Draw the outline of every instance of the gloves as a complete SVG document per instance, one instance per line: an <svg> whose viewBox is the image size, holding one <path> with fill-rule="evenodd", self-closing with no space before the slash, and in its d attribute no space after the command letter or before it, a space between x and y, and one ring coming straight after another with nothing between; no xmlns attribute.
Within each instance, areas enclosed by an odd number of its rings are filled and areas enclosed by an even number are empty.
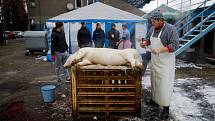
<svg viewBox="0 0 215 121"><path fill-rule="evenodd" d="M53 56L51 57L54 62L55 60L55 55L51 55Z"/></svg>

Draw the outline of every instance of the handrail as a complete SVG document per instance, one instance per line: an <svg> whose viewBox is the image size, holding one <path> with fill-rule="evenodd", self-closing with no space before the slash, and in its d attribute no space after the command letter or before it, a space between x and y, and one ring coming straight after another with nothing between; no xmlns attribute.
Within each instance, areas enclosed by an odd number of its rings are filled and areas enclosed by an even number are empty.
<svg viewBox="0 0 215 121"><path fill-rule="evenodd" d="M214 4L210 6L206 9L201 12L190 20L188 22L178 29L177 30L179 31L186 27L188 25L194 20L201 15L206 11L215 5L215 2Z"/></svg>
<svg viewBox="0 0 215 121"><path fill-rule="evenodd" d="M191 1L189 0L185 1L183 1L179 3L175 4L174 4L168 7L172 7L173 8L175 6L182 5L180 4L186 3ZM204 3L202 2L198 2L197 4ZM195 4L196 4L196 3L195 2ZM192 3L192 5L193 5L193 4ZM183 7L184 7L184 6L183 5Z"/></svg>
<svg viewBox="0 0 215 121"><path fill-rule="evenodd" d="M183 40L183 38L191 33L193 33L191 32L197 28L197 27L201 26L202 22L203 23L215 14L215 11L212 13L204 19L194 27L181 37Z"/></svg>
<svg viewBox="0 0 215 121"><path fill-rule="evenodd" d="M176 56L186 49L188 47L191 45L203 36L205 35L209 28L210 30L214 28L212 27L215 26L215 23L213 23L211 24L205 29L200 33L198 34L199 35L193 38L188 42L177 50L175 53ZM193 33L191 32L197 28L197 27L201 26L201 23L203 23L209 19L214 15L215 15L215 11L213 12L208 16L201 22L195 26L195 27L190 30L188 31L190 32L185 33L187 34L180 38L184 38L185 36L191 34L189 33Z"/></svg>
<svg viewBox="0 0 215 121"><path fill-rule="evenodd" d="M193 11L191 12L190 12L187 14L182 18L178 20L179 21L175 23L174 26L176 26L183 20L189 16L193 13L195 12ZM197 7L196 9L201 7L202 5L207 4L205 3L209 0L205 0L202 4Z"/></svg>

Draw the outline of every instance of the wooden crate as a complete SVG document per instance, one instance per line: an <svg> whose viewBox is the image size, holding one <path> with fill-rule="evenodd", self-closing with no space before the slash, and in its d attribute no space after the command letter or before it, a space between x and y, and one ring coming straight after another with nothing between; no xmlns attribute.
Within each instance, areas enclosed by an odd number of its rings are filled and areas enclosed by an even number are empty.
<svg viewBox="0 0 215 121"><path fill-rule="evenodd" d="M141 108L141 80L142 76L141 74L141 70L136 68L134 69L124 66L105 66L89 65L91 66L86 66L79 68L75 68L71 69L72 85L72 106L74 117L77 118L77 116L89 114L96 115L103 115L107 117L117 115L127 115L140 116Z"/></svg>

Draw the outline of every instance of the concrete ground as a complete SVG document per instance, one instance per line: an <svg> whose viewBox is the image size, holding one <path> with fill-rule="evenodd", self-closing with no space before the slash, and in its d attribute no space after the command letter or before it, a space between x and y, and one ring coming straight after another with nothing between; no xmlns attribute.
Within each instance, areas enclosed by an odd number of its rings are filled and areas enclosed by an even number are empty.
<svg viewBox="0 0 215 121"><path fill-rule="evenodd" d="M25 56L24 40L15 40L9 40L8 46L0 46L0 121L70 121L74 120L71 115L71 109L67 107L69 101L65 97L66 92L64 83L63 85L57 87L56 100L53 104L44 104L41 97L40 88L42 85L49 84L57 84L55 77L54 66L52 63L41 60L37 60L38 55ZM174 91L171 105L170 114L171 115L169 120L174 121L215 121L215 84L215 68L211 65L204 64L204 65L187 64L188 66L183 62L179 62L176 72L176 78ZM147 106L143 102L142 109L142 118L132 117L122 117L119 119L113 119L111 120L128 121L159 121L160 108ZM146 100L150 98L150 72L149 69L144 77L143 88L143 100ZM94 120L105 120L100 117L88 117L87 121ZM86 120L85 118L79 120Z"/></svg>

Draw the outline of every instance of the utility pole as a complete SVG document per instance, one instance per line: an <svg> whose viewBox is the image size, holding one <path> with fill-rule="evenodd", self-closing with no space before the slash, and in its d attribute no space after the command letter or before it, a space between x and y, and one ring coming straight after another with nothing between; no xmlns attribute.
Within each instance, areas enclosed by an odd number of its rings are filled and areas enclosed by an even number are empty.
<svg viewBox="0 0 215 121"><path fill-rule="evenodd" d="M157 8L158 6L158 2L160 1L157 0Z"/></svg>
<svg viewBox="0 0 215 121"><path fill-rule="evenodd" d="M38 4L39 8L39 24L41 30L41 2L42 1L38 0L39 2L39 6Z"/></svg>
<svg viewBox="0 0 215 121"><path fill-rule="evenodd" d="M2 20L3 16L2 18L3 13L2 15L3 8L2 10L3 4L3 0L0 0L0 23L2 23Z"/></svg>
<svg viewBox="0 0 215 121"><path fill-rule="evenodd" d="M0 0L0 22L2 25L3 17L3 0Z"/></svg>
<svg viewBox="0 0 215 121"><path fill-rule="evenodd" d="M0 0L0 10L1 8L0 12L1 16L0 17L0 22L1 26L0 30L1 28L0 33L2 34L0 39L1 39L2 44L5 45L7 44L7 37L5 32L6 28L5 23L5 16L3 14L4 10L2 9L6 6L4 6L4 1L2 0Z"/></svg>
<svg viewBox="0 0 215 121"><path fill-rule="evenodd" d="M2 12L3 8L2 10L3 4L3 0L0 0L0 43L4 42L3 41L3 34L2 21L3 16L1 15L3 15Z"/></svg>

